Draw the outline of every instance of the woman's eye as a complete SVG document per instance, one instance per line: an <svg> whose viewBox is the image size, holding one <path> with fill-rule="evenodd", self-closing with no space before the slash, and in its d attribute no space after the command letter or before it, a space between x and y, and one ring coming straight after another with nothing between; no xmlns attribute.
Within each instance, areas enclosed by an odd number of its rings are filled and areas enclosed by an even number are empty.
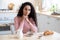
<svg viewBox="0 0 60 40"><path fill-rule="evenodd" d="M25 8L26 12L27 10L30 11L32 10L30 9L29 9Z"/></svg>
<svg viewBox="0 0 60 40"><path fill-rule="evenodd" d="M26 7L25 10L27 10Z"/></svg>

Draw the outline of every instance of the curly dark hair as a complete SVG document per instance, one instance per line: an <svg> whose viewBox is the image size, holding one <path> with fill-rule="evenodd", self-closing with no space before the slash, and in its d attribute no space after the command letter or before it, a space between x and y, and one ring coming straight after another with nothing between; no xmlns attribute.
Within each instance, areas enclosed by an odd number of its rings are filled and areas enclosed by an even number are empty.
<svg viewBox="0 0 60 40"><path fill-rule="evenodd" d="M27 5L29 5L31 7L31 11L29 15L28 16L28 17L33 19L37 27L37 22L36 13L34 8L32 4L33 3L27 2L26 2L22 4L19 10L17 15L18 17L22 17L23 15L23 8Z"/></svg>

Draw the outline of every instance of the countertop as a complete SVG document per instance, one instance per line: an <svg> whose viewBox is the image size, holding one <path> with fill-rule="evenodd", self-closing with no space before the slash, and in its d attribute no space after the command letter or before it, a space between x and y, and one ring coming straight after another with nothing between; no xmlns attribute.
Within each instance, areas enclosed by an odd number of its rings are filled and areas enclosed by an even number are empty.
<svg viewBox="0 0 60 40"><path fill-rule="evenodd" d="M32 37L28 37L24 36L23 39L24 40L60 40L60 34L56 32L55 31L53 35L49 35L47 36L37 37L42 33L37 33L31 36ZM0 40L21 40L16 36L18 35L0 35Z"/></svg>
<svg viewBox="0 0 60 40"><path fill-rule="evenodd" d="M60 15L52 15L51 16L52 12L40 12L40 14L41 14L53 17L58 18L60 18Z"/></svg>

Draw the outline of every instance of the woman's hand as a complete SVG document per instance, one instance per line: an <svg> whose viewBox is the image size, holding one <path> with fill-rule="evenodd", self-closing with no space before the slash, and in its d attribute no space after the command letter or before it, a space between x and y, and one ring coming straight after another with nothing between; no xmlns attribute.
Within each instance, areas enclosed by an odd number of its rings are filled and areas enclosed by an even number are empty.
<svg viewBox="0 0 60 40"><path fill-rule="evenodd" d="M23 17L28 23L29 21L28 16L23 15Z"/></svg>
<svg viewBox="0 0 60 40"><path fill-rule="evenodd" d="M26 18L24 14L22 17L22 20L26 20L24 19Z"/></svg>
<svg viewBox="0 0 60 40"><path fill-rule="evenodd" d="M30 22L28 18L29 17L26 17L26 21L29 22Z"/></svg>
<svg viewBox="0 0 60 40"><path fill-rule="evenodd" d="M26 20L30 26L31 30L31 32L36 33L38 31L36 25L30 22L31 21L27 18L29 17L26 17Z"/></svg>

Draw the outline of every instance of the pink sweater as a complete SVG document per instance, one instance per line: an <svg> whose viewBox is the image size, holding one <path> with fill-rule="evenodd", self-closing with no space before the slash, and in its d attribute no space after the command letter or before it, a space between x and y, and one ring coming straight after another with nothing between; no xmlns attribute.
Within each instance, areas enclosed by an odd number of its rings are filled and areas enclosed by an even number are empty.
<svg viewBox="0 0 60 40"><path fill-rule="evenodd" d="M23 27L23 33L25 33L31 30L31 28L27 21L25 19ZM21 18L15 17L14 20L15 29L17 30L20 26ZM32 18L29 19L32 24L36 26L33 26L34 30L37 31L37 28L34 21L33 22Z"/></svg>

